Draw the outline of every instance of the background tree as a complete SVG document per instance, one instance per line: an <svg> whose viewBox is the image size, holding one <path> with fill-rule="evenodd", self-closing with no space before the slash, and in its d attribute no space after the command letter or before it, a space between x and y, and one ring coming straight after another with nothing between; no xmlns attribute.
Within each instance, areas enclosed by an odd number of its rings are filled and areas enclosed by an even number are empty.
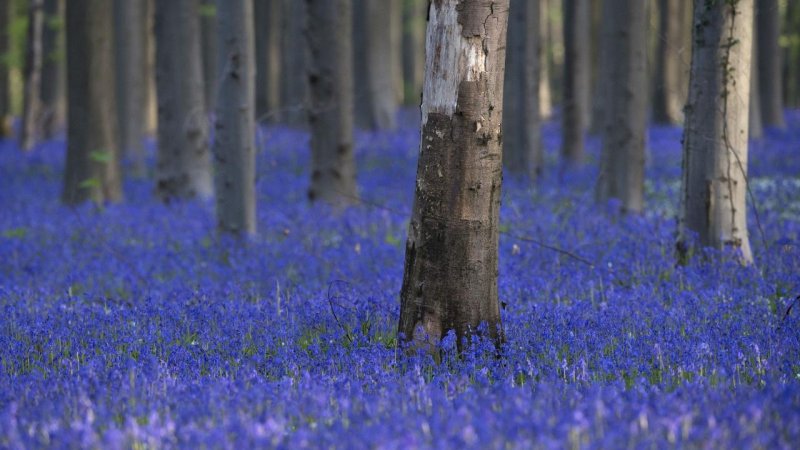
<svg viewBox="0 0 800 450"><path fill-rule="evenodd" d="M281 53L281 121L287 125L294 127L305 127L307 123L309 96L306 75L306 69L309 56L304 35L307 17L306 4L301 0L283 0L282 9L283 23Z"/></svg>
<svg viewBox="0 0 800 450"><path fill-rule="evenodd" d="M759 81L759 70L755 69L751 70L750 85L750 100L748 116L749 122L749 139L759 139L763 137L764 130L760 96ZM758 35L757 31L758 24L758 20L754 18L753 31L751 62L758 62Z"/></svg>
<svg viewBox="0 0 800 450"><path fill-rule="evenodd" d="M143 175L146 169L145 164L144 132L146 108L145 92L147 80L146 71L147 67L146 56L147 9L144 1L114 0L114 13L116 56L117 115L119 126L119 147L123 155L131 162L133 171L136 175Z"/></svg>
<svg viewBox="0 0 800 450"><path fill-rule="evenodd" d="M311 183L308 193L310 201L322 200L337 207L342 207L352 203L357 199L357 192L353 151L353 89L352 72L353 68L352 7L352 0L306 0L309 15L307 36L310 52L310 61L308 75L311 97L311 107L309 111L309 122L311 126L311 144L312 156Z"/></svg>
<svg viewBox="0 0 800 450"><path fill-rule="evenodd" d="M585 141L584 133L587 127L587 120L589 109L589 82L590 70L589 47L589 5L588 0L563 0L564 28L564 36L563 103L562 132L563 137L562 152L562 159L568 167L583 164Z"/></svg>
<svg viewBox="0 0 800 450"><path fill-rule="evenodd" d="M757 9L756 14L758 24L756 28L758 51L757 65L762 117L763 124L768 127L785 128L786 124L783 115L782 65L781 60L782 54L779 42L781 31L780 11L777 0L756 0Z"/></svg>
<svg viewBox="0 0 800 450"><path fill-rule="evenodd" d="M427 15L428 2L424 0L402 0L402 65L404 89L403 104L417 106L420 102L424 72L424 46L425 22Z"/></svg>
<svg viewBox="0 0 800 450"><path fill-rule="evenodd" d="M281 17L280 10L281 0L253 0L254 6L254 20L256 68L256 117L258 121L276 122L276 115L280 107L280 61Z"/></svg>
<svg viewBox="0 0 800 450"><path fill-rule="evenodd" d="M539 0L511 0L509 16L504 89L503 131L503 165L511 173L529 175L533 180L540 175L543 164L543 150L541 141L539 89L539 65L540 61L539 30L540 19L539 14Z"/></svg>
<svg viewBox="0 0 800 450"><path fill-rule="evenodd" d="M498 230L502 164L501 139L506 30L508 17L508 0L487 1L479 0L438 0L431 3L426 42L426 69L423 92L421 140L414 205L406 244L405 269L401 292L399 334L422 345L435 345L450 330L455 330L459 342L483 323L487 323L489 335L497 339L501 338L497 280L498 272Z"/></svg>
<svg viewBox="0 0 800 450"><path fill-rule="evenodd" d="M601 66L601 78L607 82L601 88L604 92L604 125L602 129L603 149L600 176L595 197L602 202L612 198L621 199L624 212L641 213L644 205L644 183L645 141L647 110L646 31L646 14L645 3L640 0L606 0L603 6L602 59Z"/></svg>
<svg viewBox="0 0 800 450"><path fill-rule="evenodd" d="M541 120L550 119L552 115L553 97L551 84L552 82L552 56L550 14L550 0L539 0L540 18L540 47L539 96L540 106L539 111Z"/></svg>
<svg viewBox="0 0 800 450"><path fill-rule="evenodd" d="M783 78L785 96L787 105L794 108L800 107L800 2L793 1L789 1L786 6L786 10L784 18L784 29L786 45L783 60L784 65L783 70L785 75Z"/></svg>
<svg viewBox="0 0 800 450"><path fill-rule="evenodd" d="M44 21L43 0L30 0L28 6L28 21L27 40L24 73L23 111L20 132L20 147L24 150L30 150L39 138L41 107L40 95L41 91L42 47L42 37Z"/></svg>
<svg viewBox="0 0 800 450"><path fill-rule="evenodd" d="M684 259L688 254L691 232L698 233L700 245L719 249L728 248L739 250L745 263L753 260L747 231L746 200L748 141L748 118L752 44L753 0L733 0L724 2L695 1L692 66L683 142L683 173L678 244L679 255Z"/></svg>
<svg viewBox="0 0 800 450"><path fill-rule="evenodd" d="M66 204L78 204L90 199L96 202L118 201L122 199L117 133L114 77L113 66L113 3L106 0L70 0L66 4L68 109L67 152L62 199Z"/></svg>
<svg viewBox="0 0 800 450"><path fill-rule="evenodd" d="M682 111L686 98L687 77L683 74L689 62L688 57L689 51L685 48L686 36L691 34L690 26L684 18L690 16L686 11L692 3L682 0L658 0L658 27L656 43L655 66L653 71L654 77L652 113L653 123L673 125L680 123L684 117Z"/></svg>
<svg viewBox="0 0 800 450"><path fill-rule="evenodd" d="M66 74L64 69L63 30L63 0L44 0L44 22L42 36L42 73L40 99L41 103L41 132L44 139L52 138L63 125L64 119L64 87Z"/></svg>
<svg viewBox="0 0 800 450"><path fill-rule="evenodd" d="M207 137L207 120L204 102L203 77L200 43L200 28L197 0L156 0L155 19L158 113L158 158L156 170L157 194L164 200L195 197L210 198L213 192Z"/></svg>
<svg viewBox="0 0 800 450"><path fill-rule="evenodd" d="M202 77L204 89L204 102L206 111L209 112L215 111L215 104L218 87L219 76L217 44L217 8L214 0L200 0L199 14L200 16L200 28L202 71Z"/></svg>
<svg viewBox="0 0 800 450"><path fill-rule="evenodd" d="M241 235L251 235L256 233L255 152L255 70L253 7L252 0L217 0L218 34L219 63L221 73L215 120L215 134L214 145L216 208L218 229L223 232Z"/></svg>
<svg viewBox="0 0 800 450"><path fill-rule="evenodd" d="M6 137L10 135L9 117L11 113L10 79L9 78L9 60L8 56L10 48L9 29L11 18L11 0L0 0L0 54L3 58L0 58L0 137Z"/></svg>
<svg viewBox="0 0 800 450"><path fill-rule="evenodd" d="M387 130L396 128L396 114L398 105L396 92L398 63L396 56L400 53L392 44L400 44L393 41L392 31L393 13L397 9L394 4L399 0L357 0L354 4L354 24L356 85L361 86L356 103L356 122L359 127L376 130Z"/></svg>

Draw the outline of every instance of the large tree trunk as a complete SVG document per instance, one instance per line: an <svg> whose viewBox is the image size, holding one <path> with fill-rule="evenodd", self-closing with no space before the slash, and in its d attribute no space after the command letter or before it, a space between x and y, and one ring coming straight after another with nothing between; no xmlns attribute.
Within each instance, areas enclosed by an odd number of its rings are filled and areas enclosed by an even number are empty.
<svg viewBox="0 0 800 450"><path fill-rule="evenodd" d="M217 66L218 59L217 44L217 9L215 4L215 0L200 0L201 4L199 11L200 19L200 36L201 41L202 75L204 86L204 102L206 111L209 112L215 111L215 105L219 83L219 77L221 68Z"/></svg>
<svg viewBox="0 0 800 450"><path fill-rule="evenodd" d="M684 40L684 34L690 31L683 26L683 11L685 0L658 0L659 23L654 73L653 122L659 124L675 125L682 121L682 108L685 101L685 89L683 85L681 50Z"/></svg>
<svg viewBox="0 0 800 450"><path fill-rule="evenodd" d="M307 37L310 51L310 60L308 75L311 97L311 107L309 111L309 122L311 126L311 138L312 160L311 183L308 195L311 201L322 200L338 208L354 203L357 199L357 194L353 148L353 95L354 87L352 79L353 62L352 15L352 0L306 0L309 16Z"/></svg>
<svg viewBox="0 0 800 450"><path fill-rule="evenodd" d="M274 123L280 106L280 40L281 36L280 23L280 0L253 0L254 6L255 32L256 72L256 115L257 121Z"/></svg>
<svg viewBox="0 0 800 450"><path fill-rule="evenodd" d="M306 26L307 14L305 2L301 0L283 0L282 8L283 24L281 54L282 61L281 66L282 85L281 83L281 114L282 122L289 126L301 128L307 125L309 97L306 75L307 62L309 58L303 34Z"/></svg>
<svg viewBox="0 0 800 450"><path fill-rule="evenodd" d="M63 0L44 0L44 22L42 38L42 73L40 97L41 101L41 130L43 139L51 139L63 125L65 119L64 88L66 74L64 66L62 30L63 24Z"/></svg>
<svg viewBox="0 0 800 450"><path fill-rule="evenodd" d="M158 109L158 131L157 194L165 201L193 197L210 198L213 193L207 137L207 117L204 103L203 78L200 43L200 27L197 0L156 0L156 19L155 24Z"/></svg>
<svg viewBox="0 0 800 450"><path fill-rule="evenodd" d="M393 18L391 12L395 9L392 2L399 0L357 0L354 7L355 55L356 86L363 86L356 102L356 122L361 127L374 130L386 130L396 128L397 97L395 89L396 83L396 51L393 47L391 28Z"/></svg>
<svg viewBox="0 0 800 450"><path fill-rule="evenodd" d="M568 166L576 166L583 163L585 150L585 138L584 133L587 127L587 121L589 102L590 61L589 56L589 7L588 0L564 0L564 43L565 53L564 58L562 135L563 133L562 160Z"/></svg>
<svg viewBox="0 0 800 450"><path fill-rule="evenodd" d="M424 71L424 29L428 2L424 0L403 0L402 11L402 21L403 25L402 36L402 62L404 86L403 104L408 105L418 105L420 101Z"/></svg>
<svg viewBox="0 0 800 450"><path fill-rule="evenodd" d="M431 3L426 42L426 67L422 107L422 133L414 204L406 247L404 279L402 284L399 329L401 342L414 340L416 346L434 347L449 330L455 330L460 349L463 339L476 331L480 324L486 323L488 335L497 340L502 340L498 298L498 230L502 164L501 140L506 29L508 17L509 0L438 0Z"/></svg>
<svg viewBox="0 0 800 450"><path fill-rule="evenodd" d="M28 20L27 43L24 74L23 112L20 133L20 147L24 150L30 150L38 140L40 132L41 106L40 94L41 90L42 48L42 38L44 19L43 0L31 0L28 6Z"/></svg>
<svg viewBox="0 0 800 450"><path fill-rule="evenodd" d="M78 204L90 199L98 203L121 200L122 194L117 143L117 132L113 60L113 3L106 0L69 0L66 6L68 97L67 153L62 200L68 204Z"/></svg>
<svg viewBox="0 0 800 450"><path fill-rule="evenodd" d="M146 40L147 22L145 1L114 0L116 53L117 109L120 142L119 147L122 153L131 164L133 173L139 176L143 175L146 169L145 164L144 131L146 108L145 90L147 81Z"/></svg>
<svg viewBox="0 0 800 450"><path fill-rule="evenodd" d="M743 261L752 262L752 254L747 231L746 206L748 139L748 115L752 46L753 0L737 0L733 2L713 2L697 0L695 4L692 64L683 151L683 173L678 244L679 254L684 261L690 245L690 233L698 233L700 245L719 249L728 248L739 250Z"/></svg>
<svg viewBox="0 0 800 450"><path fill-rule="evenodd" d="M539 32L539 0L510 0L511 8L509 17L504 90L503 133L503 165L511 173L526 175L535 180L541 173L543 162L543 156L539 110L539 65L540 61Z"/></svg>
<svg viewBox="0 0 800 450"><path fill-rule="evenodd" d="M603 58L601 65L603 79L609 81L601 88L604 92L604 124L602 128L603 149L600 174L596 194L598 201L604 202L612 198L621 199L623 212L641 213L644 206L644 174L646 119L647 115L646 18L645 4L640 0L618 0L613 2L605 1L603 10L604 26L602 34Z"/></svg>
<svg viewBox="0 0 800 450"><path fill-rule="evenodd" d="M8 64L5 60L0 60L0 138L9 136L11 132L10 127L11 101L10 91L9 68ZM0 0L0 54L4 55L8 54L10 47L9 28L11 17L11 0Z"/></svg>
<svg viewBox="0 0 800 450"><path fill-rule="evenodd" d="M218 228L221 232L239 235L251 235L256 233L255 151L255 69L253 7L252 0L217 0L218 35L217 46L221 70L215 120L214 159L215 163L216 212Z"/></svg>
<svg viewBox="0 0 800 450"><path fill-rule="evenodd" d="M759 82L762 117L764 125L768 127L782 128L786 126L783 114L782 65L781 61L782 53L779 42L781 30L780 14L777 0L756 0L757 8L757 38L758 52L757 69L759 73Z"/></svg>

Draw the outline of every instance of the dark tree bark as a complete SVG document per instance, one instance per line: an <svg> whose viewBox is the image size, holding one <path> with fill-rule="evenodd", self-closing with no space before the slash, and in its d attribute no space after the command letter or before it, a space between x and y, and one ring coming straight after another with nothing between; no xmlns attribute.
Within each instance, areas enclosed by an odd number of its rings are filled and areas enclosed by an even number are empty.
<svg viewBox="0 0 800 450"><path fill-rule="evenodd" d="M119 148L126 159L130 162L133 173L138 176L144 175L146 169L145 164L144 131L146 108L145 88L147 81L146 40L147 22L145 1L114 0L115 26L117 101L117 114L119 126Z"/></svg>
<svg viewBox="0 0 800 450"><path fill-rule="evenodd" d="M78 204L90 199L97 203L120 201L122 196L115 114L115 93L113 63L113 3L106 0L69 0L66 6L68 97L67 153L62 200L67 204Z"/></svg>
<svg viewBox="0 0 800 450"><path fill-rule="evenodd" d="M396 89L396 72L398 62L395 57L397 53L392 44L392 19L393 3L398 0L358 0L355 4L355 51L356 55L355 64L357 86L361 86L359 94L362 99L356 101L356 122L359 127L375 130L387 130L394 129L396 125L397 100Z"/></svg>
<svg viewBox="0 0 800 450"><path fill-rule="evenodd" d="M200 19L200 39L202 39L201 49L202 67L203 72L202 77L204 85L204 103L207 112L215 111L215 105L219 83L220 68L217 65L218 60L217 43L217 9L215 4L215 0L200 0L200 7L199 11Z"/></svg>
<svg viewBox="0 0 800 450"><path fill-rule="evenodd" d="M352 0L306 0L309 15L307 36L310 53L308 75L311 97L311 107L309 111L309 122L311 126L311 138L312 160L311 183L308 193L310 201L321 200L340 209L357 201L357 192L353 151L353 120L352 43Z"/></svg>
<svg viewBox="0 0 800 450"><path fill-rule="evenodd" d="M256 72L256 115L257 121L275 123L280 105L280 49L281 29L280 0L253 0L254 6L255 32Z"/></svg>
<svg viewBox="0 0 800 450"><path fill-rule="evenodd" d="M674 125L680 123L682 119L682 109L685 102L686 90L683 86L684 82L681 53L685 34L691 32L684 25L683 19L684 15L683 10L686 6L684 0L658 0L658 28L654 74L653 122L659 124Z"/></svg>
<svg viewBox="0 0 800 450"><path fill-rule="evenodd" d="M44 10L43 0L30 0L28 7L28 23L26 53L24 72L24 84L22 121L20 129L20 147L24 150L31 150L40 137L41 103L40 95L41 91L42 53L42 38L44 22Z"/></svg>
<svg viewBox="0 0 800 450"><path fill-rule="evenodd" d="M163 201L196 197L210 198L213 193L208 146L207 117L204 101L202 62L200 44L200 19L197 0L156 0L155 22L158 111L158 156L156 172L157 182L157 193Z"/></svg>
<svg viewBox="0 0 800 450"><path fill-rule="evenodd" d="M750 100L748 117L749 121L749 139L759 139L763 137L764 129L762 115L759 84L759 71L755 69L751 71ZM757 34L758 23L757 18L754 22L754 31L753 36L751 61L755 63L758 61L758 32Z"/></svg>
<svg viewBox="0 0 800 450"><path fill-rule="evenodd" d="M787 2L785 15L784 32L788 37L788 44L786 48L783 60L784 66L784 76L783 78L786 106L794 108L800 107L800 2L792 1Z"/></svg>
<svg viewBox="0 0 800 450"><path fill-rule="evenodd" d="M428 2L424 0L403 0L402 11L402 59L404 86L403 104L408 105L418 105L420 101L424 71L424 51L425 45L424 38L425 24Z"/></svg>
<svg viewBox="0 0 800 450"><path fill-rule="evenodd" d="M584 133L587 127L587 117L589 109L589 81L590 70L589 47L589 7L588 0L564 0L564 49L563 106L562 131L563 135L562 154L562 160L568 166L576 166L583 164L585 149L585 138Z"/></svg>
<svg viewBox="0 0 800 450"><path fill-rule="evenodd" d="M40 97L41 101L41 130L43 139L51 139L63 125L65 119L64 88L66 74L63 63L64 57L62 33L63 21L63 0L44 0L44 22L42 38L42 76Z"/></svg>
<svg viewBox="0 0 800 450"><path fill-rule="evenodd" d="M146 19L147 21L145 38L146 46L146 70L147 78L145 86L145 101L146 105L145 122L145 133L153 137L157 134L158 120L158 106L156 80L156 42L154 30L155 20L155 0L144 0L146 11Z"/></svg>
<svg viewBox="0 0 800 450"><path fill-rule="evenodd" d="M11 132L10 125L11 105L11 101L9 79L9 67L6 61L0 61L0 138L9 136ZM10 48L9 31L8 33L11 16L11 0L0 0L0 54L8 54Z"/></svg>
<svg viewBox="0 0 800 450"><path fill-rule="evenodd" d="M281 110L282 122L289 126L301 128L307 126L309 91L306 76L307 65L309 57L303 34L306 26L307 14L305 1L299 0L283 0L282 8L283 22L281 53L282 62L281 67Z"/></svg>
<svg viewBox="0 0 800 450"><path fill-rule="evenodd" d="M682 262L687 257L692 233L698 233L700 245L719 249L730 248L740 251L743 262L752 262L752 254L747 231L746 198L748 143L748 118L752 46L753 0L735 0L731 2L713 2L709 0L696 0L694 11L693 51L689 97L686 108L686 124L683 140L683 174L677 248Z"/></svg>
<svg viewBox="0 0 800 450"><path fill-rule="evenodd" d="M543 156L539 110L539 65L540 59L539 34L539 0L511 0L509 18L504 89L503 132L503 165L511 173L528 176L535 180L541 173L543 162Z"/></svg>
<svg viewBox="0 0 800 450"><path fill-rule="evenodd" d="M251 0L217 0L218 34L217 47L219 51L218 67L222 68L220 79L215 122L214 157L215 165L216 211L218 228L221 232L237 235L252 235L256 233L255 150L255 72L253 5Z"/></svg>
<svg viewBox="0 0 800 450"><path fill-rule="evenodd" d="M644 206L644 176L646 120L647 114L646 21L645 3L640 0L618 0L604 2L603 20L604 26L602 34L603 59L601 63L602 78L608 81L602 88L604 92L604 125L602 129L603 148L600 173L596 193L597 201L604 202L612 198L621 199L623 212L641 213Z"/></svg>
<svg viewBox="0 0 800 450"><path fill-rule="evenodd" d="M406 247L404 279L402 284L399 328L400 342L413 341L414 346L432 349L449 330L454 330L461 349L462 339L475 332L480 323L486 323L489 336L502 341L497 285L498 267L498 229L502 163L501 140L506 31L508 16L508 0L438 0L431 3L426 43L426 67L422 107L422 133L414 204Z"/></svg>
<svg viewBox="0 0 800 450"><path fill-rule="evenodd" d="M782 53L779 43L781 28L778 0L756 0L757 10L756 14L758 25L756 29L757 35L758 55L757 66L759 81L762 119L764 126L782 129L786 126L783 113L782 65L781 61Z"/></svg>

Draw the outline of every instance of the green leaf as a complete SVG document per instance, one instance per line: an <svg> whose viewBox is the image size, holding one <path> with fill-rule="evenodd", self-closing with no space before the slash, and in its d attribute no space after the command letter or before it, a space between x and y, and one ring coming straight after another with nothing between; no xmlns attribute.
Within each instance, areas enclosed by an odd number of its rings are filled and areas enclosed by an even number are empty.
<svg viewBox="0 0 800 450"><path fill-rule="evenodd" d="M91 160L97 162L107 164L105 163L110 163L113 159L113 153L110 151L105 151L99 150L90 153L89 155Z"/></svg>
<svg viewBox="0 0 800 450"><path fill-rule="evenodd" d="M79 187L83 189L90 189L97 188L101 187L101 182L98 178L94 177L86 179L79 184Z"/></svg>

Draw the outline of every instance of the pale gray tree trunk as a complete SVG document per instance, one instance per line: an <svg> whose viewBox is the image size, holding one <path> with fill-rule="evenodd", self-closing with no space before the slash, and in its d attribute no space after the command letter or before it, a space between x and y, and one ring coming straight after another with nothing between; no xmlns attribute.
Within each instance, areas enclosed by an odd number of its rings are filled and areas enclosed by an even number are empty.
<svg viewBox="0 0 800 450"><path fill-rule="evenodd" d="M146 45L146 62L147 66L146 70L147 76L145 98L146 98L145 129L146 134L153 136L157 135L158 119L158 106L156 80L156 41L154 33L155 23L155 0L144 0L146 11L146 15L147 25L145 37Z"/></svg>
<svg viewBox="0 0 800 450"><path fill-rule="evenodd" d="M220 70L219 95L216 103L214 151L215 173L216 210L218 228L221 232L239 235L252 235L256 233L255 152L255 67L253 5L252 0L217 0L218 35L217 46L219 53L218 66Z"/></svg>
<svg viewBox="0 0 800 450"><path fill-rule="evenodd" d="M264 122L275 123L280 105L280 49L281 29L280 0L253 0L254 6L256 66L256 117L258 122Z"/></svg>
<svg viewBox="0 0 800 450"><path fill-rule="evenodd" d="M98 203L120 201L122 194L117 143L117 132L113 60L113 3L106 0L70 0L66 3L68 111L67 152L62 199L65 204L78 204L90 199Z"/></svg>
<svg viewBox="0 0 800 450"><path fill-rule="evenodd" d="M289 126L301 128L307 126L309 95L306 76L306 69L309 57L303 34L306 26L307 14L305 1L299 0L283 0L282 8L283 24L281 54L282 61L281 66L281 108L282 122Z"/></svg>
<svg viewBox="0 0 800 450"><path fill-rule="evenodd" d="M423 92L421 141L414 203L406 247L404 279L402 284L399 328L400 342L414 341L415 346L433 348L449 330L454 330L461 349L462 339L475 332L479 324L486 323L488 335L498 341L502 340L498 295L498 233L500 194L502 175L502 146L503 84L509 0L438 0L431 3L426 40L426 68Z"/></svg>
<svg viewBox="0 0 800 450"><path fill-rule="evenodd" d="M698 233L700 245L719 249L728 248L739 250L744 262L752 262L752 254L748 236L746 214L746 199L748 143L748 118L752 46L753 0L735 0L731 2L713 2L709 0L697 0L695 4L692 66L683 142L683 173L678 244L679 255L685 262L691 243L691 233Z"/></svg>
<svg viewBox="0 0 800 450"><path fill-rule="evenodd" d="M602 88L604 92L604 124L602 128L603 147L600 173L596 193L597 201L604 202L612 198L621 200L623 212L641 213L644 206L644 176L646 120L647 116L646 19L645 3L640 0L605 0L603 11L602 51L603 57L601 64L602 76L607 82Z"/></svg>
<svg viewBox="0 0 800 450"><path fill-rule="evenodd" d="M778 0L756 0L757 9L756 14L758 25L756 29L757 35L758 55L757 66L759 81L762 119L764 126L784 129L786 125L783 114L782 51L780 47L781 24Z"/></svg>
<svg viewBox="0 0 800 450"><path fill-rule="evenodd" d="M392 27L394 4L397 0L357 0L354 5L355 70L356 84L360 88L356 102L356 114L358 126L373 130L389 130L395 128L398 103L395 89L397 64L396 51L393 47Z"/></svg>
<svg viewBox="0 0 800 450"><path fill-rule="evenodd" d="M10 133L11 97L10 92L9 67L5 61L0 61L0 137L8 137ZM0 0L0 54L8 54L10 47L9 28L11 17L11 0Z"/></svg>
<svg viewBox="0 0 800 450"><path fill-rule="evenodd" d="M155 19L157 95L158 99L158 154L156 171L157 193L163 201L196 197L211 198L213 191L208 145L207 116L204 103L203 76L200 43L200 19L197 0L156 0Z"/></svg>
<svg viewBox="0 0 800 450"><path fill-rule="evenodd" d="M311 201L321 200L339 209L357 201L356 172L353 151L353 96L354 88L352 76L353 65L352 10L352 0L306 0L309 15L307 36L310 53L308 75L311 97L311 107L309 111L309 122L311 126L311 143L312 157L311 180L308 196Z"/></svg>
<svg viewBox="0 0 800 450"><path fill-rule="evenodd" d="M63 41L63 0L44 0L44 22L42 38L42 74L40 98L41 102L41 130L43 139L51 139L62 126L65 120L64 88L66 75L63 62L64 58Z"/></svg>
<svg viewBox="0 0 800 450"><path fill-rule="evenodd" d="M759 71L755 68L751 71L750 100L748 117L749 121L749 139L759 139L763 137L764 130L763 121L763 116L761 108L761 104L759 84ZM751 61L756 64L759 60L758 55L758 32L757 34L758 23L757 18L754 22L754 26Z"/></svg>
<svg viewBox="0 0 800 450"><path fill-rule="evenodd" d="M685 0L658 0L658 28L654 71L653 122L659 124L675 125L682 121L682 109L685 103L686 89L683 85L684 78L682 74L684 61L682 57L682 48L685 34L692 32L684 26L684 16Z"/></svg>
<svg viewBox="0 0 800 450"><path fill-rule="evenodd" d="M144 123L146 114L145 91L147 80L146 43L147 19L145 1L114 0L116 59L117 112L120 139L119 148L126 159L130 162L132 172L139 177L145 173Z"/></svg>
<svg viewBox="0 0 800 450"><path fill-rule="evenodd" d="M200 0L200 7L199 11L200 19L200 29L202 68L202 78L204 85L204 102L206 111L209 113L215 111L215 105L219 82L219 69L217 65L218 60L217 43L217 11L215 0Z"/></svg>
<svg viewBox="0 0 800 450"><path fill-rule="evenodd" d="M540 63L539 86L539 103L540 101L539 113L542 120L550 119L552 115L553 101L551 73L551 60L550 56L552 44L552 40L550 35L549 6L549 0L540 0L540 4L539 8L540 12Z"/></svg>
<svg viewBox="0 0 800 450"><path fill-rule="evenodd" d="M589 37L589 5L588 0L563 0L564 22L564 59L562 131L563 138L562 151L562 159L566 166L577 166L583 163L585 156L585 137L584 133L587 127L587 118L589 110L589 99L590 65L589 50L590 46Z"/></svg>
<svg viewBox="0 0 800 450"><path fill-rule="evenodd" d="M504 89L503 132L503 165L510 173L525 175L535 180L541 173L543 162L543 156L539 110L539 65L540 61L539 32L539 0L511 0L509 18Z"/></svg>
<svg viewBox="0 0 800 450"><path fill-rule="evenodd" d="M41 101L40 96L41 90L42 50L42 37L44 25L44 9L43 0L30 0L28 7L28 23L26 53L24 73L23 111L20 132L20 147L24 150L31 150L35 143L40 139L41 121Z"/></svg>
<svg viewBox="0 0 800 450"><path fill-rule="evenodd" d="M403 0L402 11L403 28L402 33L402 62L404 86L403 104L408 105L419 105L422 91L422 85L424 73L424 48L425 44L424 39L425 24L428 2L424 0Z"/></svg>

